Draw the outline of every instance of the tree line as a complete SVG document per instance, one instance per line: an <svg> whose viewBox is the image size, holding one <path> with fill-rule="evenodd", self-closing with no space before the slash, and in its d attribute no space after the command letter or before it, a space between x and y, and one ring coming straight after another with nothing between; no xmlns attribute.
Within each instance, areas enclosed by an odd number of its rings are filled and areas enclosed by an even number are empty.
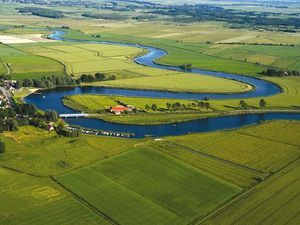
<svg viewBox="0 0 300 225"><path fill-rule="evenodd" d="M30 14L43 17L54 18L60 18L64 17L64 14L60 11L50 9L34 7L25 7L21 8L17 8L17 10L21 13L32 13Z"/></svg>
<svg viewBox="0 0 300 225"><path fill-rule="evenodd" d="M292 76L300 76L300 72L295 70L281 70L270 68L267 69L262 72L263 75L273 77Z"/></svg>
<svg viewBox="0 0 300 225"><path fill-rule="evenodd" d="M171 103L167 102L166 105L167 110L175 110L173 111L179 110L183 110L199 108L208 110L211 107L209 102L205 101L201 101L199 102L194 102L186 104L183 104L179 102L173 103ZM146 104L145 106L145 110L149 111L150 110L154 111L161 110L156 104L150 104L152 105Z"/></svg>

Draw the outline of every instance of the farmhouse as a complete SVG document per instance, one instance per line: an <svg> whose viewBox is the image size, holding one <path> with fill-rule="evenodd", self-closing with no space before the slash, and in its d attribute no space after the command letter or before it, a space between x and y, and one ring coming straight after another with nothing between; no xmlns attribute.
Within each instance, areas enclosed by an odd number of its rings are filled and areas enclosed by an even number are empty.
<svg viewBox="0 0 300 225"><path fill-rule="evenodd" d="M125 112L126 111L131 111L131 109L127 107L119 105L118 106L110 107L109 110L110 112L116 114L116 115L120 115L120 114Z"/></svg>

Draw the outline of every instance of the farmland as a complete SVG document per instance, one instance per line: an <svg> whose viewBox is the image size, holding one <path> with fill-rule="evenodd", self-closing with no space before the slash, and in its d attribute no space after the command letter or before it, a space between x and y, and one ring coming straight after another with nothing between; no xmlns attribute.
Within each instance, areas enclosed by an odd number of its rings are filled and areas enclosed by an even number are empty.
<svg viewBox="0 0 300 225"><path fill-rule="evenodd" d="M291 123L288 125L279 123L279 126L275 123L261 125L257 129L262 129L266 126L269 127L267 139L265 135L261 136L257 131L257 133L249 128L243 129L236 131L201 134L194 134L178 137L171 137L167 140L178 145L190 148L197 152L212 156L217 158L221 158L233 163L237 163L245 167L264 173L269 173L278 171L287 164L292 162L296 159L300 157L298 137L296 133L292 136L291 141L285 142L284 136L277 140L272 137L278 133L295 132L295 129L299 129L299 122ZM281 126L287 126L285 132L281 130ZM197 141L201 139L201 144ZM269 129L271 125L273 129Z"/></svg>
<svg viewBox="0 0 300 225"><path fill-rule="evenodd" d="M11 46L0 44L0 57L2 61L2 67L4 62L7 68L10 70L6 72L9 74L15 79L36 78L49 75L63 75L64 73L62 64L58 62L51 59L26 53Z"/></svg>
<svg viewBox="0 0 300 225"><path fill-rule="evenodd" d="M215 178L211 177L161 154L147 148L138 148L132 151L118 156L86 168L58 177L58 180L77 194L84 198L100 210L111 216L117 221L122 224L135 224L139 223L148 224L181 224L199 216L203 216L219 204L225 201L232 196L239 192L238 188ZM95 198L95 193L106 193ZM135 216L128 217L128 213L133 215L133 211ZM197 188L201 184L201 189ZM143 165L139 162L144 162Z"/></svg>
<svg viewBox="0 0 300 225"><path fill-rule="evenodd" d="M272 118L286 118L299 120L300 104L300 4L293 0L287 2L255 0L247 1L226 0L212 1L179 0L81 1L0 0L0 225L216 225L284 225L299 225L300 216L299 204L300 140L300 122L291 120L263 121ZM155 47L168 53L159 59L159 53L154 51L144 58L145 66L134 61L136 57L147 53L143 45ZM61 41L47 38L54 30L65 31ZM204 74L195 74L193 69L209 70ZM158 69L151 66L150 59L155 59ZM177 66L178 71L162 65ZM117 46L103 42L121 42ZM129 136L121 135L120 131L130 132ZM183 1L198 5L182 5ZM247 80L255 85L246 84L241 80ZM199 98L191 101L196 93ZM272 82L263 82L252 77ZM260 124L241 127L253 123Z"/></svg>
<svg viewBox="0 0 300 225"><path fill-rule="evenodd" d="M95 161L123 152L134 146L139 141L123 139L105 138L89 136L85 136L72 139L60 137L51 132L45 131L31 127L22 127L18 132L7 132L1 135L1 140L5 143L7 151L1 155L1 160L0 165L19 170L28 173L44 176L57 174L83 166Z"/></svg>
<svg viewBox="0 0 300 225"><path fill-rule="evenodd" d="M0 168L1 182L0 180L1 188L0 199L3 204L0 207L0 224L6 225L21 224L27 225L35 224L39 225L46 224L60 225L61 224L87 224L85 223L102 225L110 224L98 216L72 197L49 179L32 177L27 175Z"/></svg>

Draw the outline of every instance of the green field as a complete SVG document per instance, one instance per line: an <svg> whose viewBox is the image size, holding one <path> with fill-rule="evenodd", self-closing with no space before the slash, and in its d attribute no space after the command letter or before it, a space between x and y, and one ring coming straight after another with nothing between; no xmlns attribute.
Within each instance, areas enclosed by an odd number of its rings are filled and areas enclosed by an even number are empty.
<svg viewBox="0 0 300 225"><path fill-rule="evenodd" d="M244 83L239 82L231 80L227 80L222 78L218 78L210 76L191 74L185 74L181 73L172 75L151 77L141 78L136 78L120 80L112 81L107 81L99 84L102 86L109 86L126 88L141 89L148 89L170 91L195 92L204 92L227 93L244 92L252 90L251 86Z"/></svg>
<svg viewBox="0 0 300 225"><path fill-rule="evenodd" d="M0 44L0 57L3 62L6 63L9 69L9 73L12 77L14 79L38 78L45 76L58 75L64 75L63 65L57 61L44 57L33 55L19 50L14 47L7 45Z"/></svg>
<svg viewBox="0 0 300 225"><path fill-rule="evenodd" d="M57 179L73 192L80 196L98 209L111 217L120 224L181 224L186 223L198 217L202 217L212 210L217 206L238 193L240 189L236 187L175 160L148 148L140 148L131 151L82 169L58 177Z"/></svg>
<svg viewBox="0 0 300 225"><path fill-rule="evenodd" d="M299 160L294 163L276 175L265 182L259 185L238 199L223 210L212 215L203 221L199 222L199 224L221 224L225 225L238 224L249 224L253 225L268 224L278 225L285 224L298 224L300 212L299 209L300 194L299 189L300 181L299 177L300 171L300 162Z"/></svg>
<svg viewBox="0 0 300 225"><path fill-rule="evenodd" d="M1 187L0 198L2 203L0 207L0 225L13 225L17 224L28 225L41 225L48 224L55 225L71 225L75 224L82 225L88 224L99 225L105 225L110 224L107 222L71 196L57 185L48 179L44 178L38 178L0 168L0 173L1 177L0 182Z"/></svg>
<svg viewBox="0 0 300 225"><path fill-rule="evenodd" d="M265 173L275 172L279 170L289 163L300 157L299 145L300 146L297 131L300 127L298 122L282 123L280 122L270 123L271 124L266 123L256 128L247 128L235 131L223 132L218 132L202 134L194 134L177 137L173 137L167 138L167 140L178 145L190 148L194 151L233 163L241 165L249 169L253 169ZM287 134L295 133L295 135L291 135L290 139L287 142L283 136L277 136L278 139L271 137L276 137L277 134L285 134L287 131ZM260 137L261 132L255 132L256 129L269 131L261 136ZM285 130L281 129L285 126Z"/></svg>
<svg viewBox="0 0 300 225"><path fill-rule="evenodd" d="M129 139L121 139L90 136L82 136L78 138L66 138L57 136L54 132L50 132L31 127L21 127L19 131L15 132L6 132L0 136L6 147L6 152L1 155L0 165L30 173L44 176L47 175L53 175L74 169L125 151L131 148L141 141Z"/></svg>

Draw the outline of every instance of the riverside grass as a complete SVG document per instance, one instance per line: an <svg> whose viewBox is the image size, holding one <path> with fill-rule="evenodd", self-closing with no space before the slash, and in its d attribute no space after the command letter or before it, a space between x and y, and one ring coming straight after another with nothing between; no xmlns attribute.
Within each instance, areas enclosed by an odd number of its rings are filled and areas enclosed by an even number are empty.
<svg viewBox="0 0 300 225"><path fill-rule="evenodd" d="M112 158L82 169L66 174L60 176L56 178L75 193L83 198L95 207L110 216L120 223L125 224L182 224L204 215L211 211L220 204L238 193L240 189L230 184L195 169L185 164L164 155L147 147L138 147L130 151ZM100 191L101 195L94 195Z"/></svg>
<svg viewBox="0 0 300 225"><path fill-rule="evenodd" d="M38 175L56 175L88 164L125 151L133 147L133 146L142 141L131 139L121 139L92 136L81 136L78 138L66 138L58 136L53 132L46 131L29 126L30 127L21 127L17 132L6 132L1 135L1 140L5 143L6 151L1 156L0 165Z"/></svg>

